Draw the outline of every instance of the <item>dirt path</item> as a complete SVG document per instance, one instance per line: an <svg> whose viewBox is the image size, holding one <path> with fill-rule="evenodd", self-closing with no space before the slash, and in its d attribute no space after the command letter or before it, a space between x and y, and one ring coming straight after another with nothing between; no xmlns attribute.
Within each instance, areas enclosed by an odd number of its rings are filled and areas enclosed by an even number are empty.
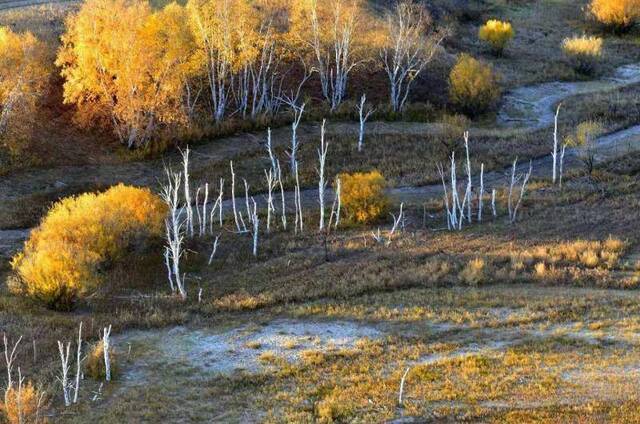
<svg viewBox="0 0 640 424"><path fill-rule="evenodd" d="M0 0L0 10L4 10L22 8L49 4L58 3L66 3L75 2L79 0L9 0L11 1Z"/></svg>

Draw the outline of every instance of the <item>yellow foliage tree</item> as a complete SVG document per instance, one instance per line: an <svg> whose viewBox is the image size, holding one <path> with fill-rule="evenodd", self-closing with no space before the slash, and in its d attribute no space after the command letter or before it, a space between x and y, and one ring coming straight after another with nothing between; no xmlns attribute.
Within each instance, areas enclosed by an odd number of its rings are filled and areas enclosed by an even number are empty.
<svg viewBox="0 0 640 424"><path fill-rule="evenodd" d="M45 406L45 392L34 386L32 382L22 383L17 384L6 389L4 397L4 402L0 403L0 411L3 411L7 424L21 424L26 423L41 424L47 422L43 414L43 410Z"/></svg>
<svg viewBox="0 0 640 424"><path fill-rule="evenodd" d="M378 171L375 170L367 173L340 174L339 176L341 183L341 202L348 220L355 223L370 223L380 218L388 208L388 200L384 192L386 185L385 177Z"/></svg>
<svg viewBox="0 0 640 424"><path fill-rule="evenodd" d="M484 112L496 103L500 95L500 91L495 74L490 66L483 63L466 54L459 55L457 62L450 72L449 81L449 93L451 101L467 114L474 115Z"/></svg>
<svg viewBox="0 0 640 424"><path fill-rule="evenodd" d="M479 38L484 41L490 44L495 53L501 56L507 44L514 36L514 31L511 23L498 20L488 20L479 30Z"/></svg>
<svg viewBox="0 0 640 424"><path fill-rule="evenodd" d="M108 263L121 260L131 245L145 241L149 237L159 236L163 233L166 208L162 200L148 190L118 185L101 194L90 193L64 199L54 205L37 228L31 232L22 252L13 258L12 266L18 277L10 286L13 292L41 300L51 308L67 310L72 307L77 299L95 290L101 281L99 269Z"/></svg>
<svg viewBox="0 0 640 424"><path fill-rule="evenodd" d="M619 31L623 31L628 29L640 20L640 0L592 0L588 8L589 11L598 21Z"/></svg>
<svg viewBox="0 0 640 424"><path fill-rule="evenodd" d="M32 115L37 99L42 93L49 75L49 70L47 52L45 45L34 37L31 33L18 34L5 27L0 27L0 141L6 140L9 131L18 129L16 121L16 117L27 117Z"/></svg>
<svg viewBox="0 0 640 424"><path fill-rule="evenodd" d="M144 146L164 129L171 129L185 122L184 110L182 106L185 82L193 69L194 40L187 24L187 16L184 8L174 3L157 12L152 11L148 3L141 0L89 0L83 4L78 13L69 17L56 63L62 68L62 74L65 78L64 89L64 101L78 106L80 123L88 125L98 119L110 123L119 139L130 147Z"/></svg>

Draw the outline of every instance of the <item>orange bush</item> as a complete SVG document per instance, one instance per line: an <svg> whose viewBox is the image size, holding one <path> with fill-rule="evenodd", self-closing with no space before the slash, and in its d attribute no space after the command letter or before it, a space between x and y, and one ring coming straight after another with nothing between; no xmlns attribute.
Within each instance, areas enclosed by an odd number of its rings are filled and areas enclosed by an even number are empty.
<svg viewBox="0 0 640 424"><path fill-rule="evenodd" d="M341 201L347 218L350 222L359 223L367 223L372 222L380 218L387 209L388 205L388 200L384 192L386 186L386 182L382 174L378 171L373 171L366 173L340 174L341 186Z"/></svg>
<svg viewBox="0 0 640 424"><path fill-rule="evenodd" d="M4 415L7 423L11 424L26 423L32 423L36 424L45 422L45 419L41 416L44 400L44 393L38 389L30 382L21 386L20 390L16 387L11 387L5 392L4 403L0 405L0 409Z"/></svg>
<svg viewBox="0 0 640 424"><path fill-rule="evenodd" d="M101 194L89 193L64 199L53 206L43 220L38 228L33 231L25 244L23 251L13 258L12 266L18 277L11 285L12 291L37 299L56 309L70 309L76 300L95 290L101 281L99 270L110 263L123 259L130 246L144 242L149 238L162 234L166 209L163 202L149 190L118 185Z"/></svg>
<svg viewBox="0 0 640 424"><path fill-rule="evenodd" d="M635 24L640 18L640 0L592 0L588 9L591 14L601 23L611 27L617 30L626 30Z"/></svg>

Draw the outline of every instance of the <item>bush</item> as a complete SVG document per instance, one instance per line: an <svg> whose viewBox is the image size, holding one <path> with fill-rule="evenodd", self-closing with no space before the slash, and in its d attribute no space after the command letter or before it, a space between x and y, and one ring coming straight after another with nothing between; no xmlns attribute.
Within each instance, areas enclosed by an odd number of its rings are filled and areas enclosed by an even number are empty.
<svg viewBox="0 0 640 424"><path fill-rule="evenodd" d="M388 200L384 192L386 186L386 182L379 170L366 173L340 174L341 186L341 201L347 220L354 223L368 223L373 222L381 217L387 209L388 205Z"/></svg>
<svg viewBox="0 0 640 424"><path fill-rule="evenodd" d="M19 390L15 385L5 392L4 403L0 405L0 409L3 413L8 424L29 423L41 423L45 421L41 415L44 404L44 392L35 387L31 382L26 382Z"/></svg>
<svg viewBox="0 0 640 424"><path fill-rule="evenodd" d="M565 144L569 147L577 148L577 156L583 163L587 174L591 175L595 165L595 156L597 148L597 140L604 132L604 128L600 122L591 120L580 123L573 134L568 135L565 139Z"/></svg>
<svg viewBox="0 0 640 424"><path fill-rule="evenodd" d="M617 31L625 31L631 28L640 18L640 0L592 0L588 8L589 11L597 21Z"/></svg>
<svg viewBox="0 0 640 424"><path fill-rule="evenodd" d="M466 116L459 114L450 115L446 114L440 118L439 122L442 126L442 130L434 136L435 139L443 149L446 157L449 157L451 153L461 147L465 132L470 128L471 124L470 120Z"/></svg>
<svg viewBox="0 0 640 424"><path fill-rule="evenodd" d="M452 69L449 76L449 93L451 101L456 105L465 113L472 116L485 112L494 106L498 101L500 94L500 90L498 86L497 79L491 67L481 62L466 54L462 54L455 65Z"/></svg>
<svg viewBox="0 0 640 424"><path fill-rule="evenodd" d="M104 345L102 341L100 341L93 346L86 359L85 366L85 374L89 377L95 380L104 380L106 377L106 370L104 360ZM118 357L114 348L110 345L109 354L111 373L111 378L115 379L119 373Z"/></svg>
<svg viewBox="0 0 640 424"><path fill-rule="evenodd" d="M469 261L460 273L459 277L462 282L469 285L477 285L481 283L486 278L487 268L486 264L484 260L480 258L476 258Z"/></svg>
<svg viewBox="0 0 640 424"><path fill-rule="evenodd" d="M514 36L514 32L511 23L497 20L489 20L481 27L480 27L478 36L481 40L490 44L494 52L498 55L502 55L503 52L507 44Z"/></svg>
<svg viewBox="0 0 640 424"><path fill-rule="evenodd" d="M562 47L564 53L570 60L575 70L582 73L589 74L593 71L596 63L602 56L602 48L603 42L602 38L583 36L581 37L577 37L567 38L563 40Z"/></svg>
<svg viewBox="0 0 640 424"><path fill-rule="evenodd" d="M90 193L64 199L54 205L26 242L23 251L13 258L12 266L18 277L10 287L13 292L31 297L44 302L48 307L61 310L69 310L78 299L94 291L100 284L102 271L115 261L121 261L131 247L144 247L148 239L162 234L166 209L163 202L149 190L118 185L101 194Z"/></svg>

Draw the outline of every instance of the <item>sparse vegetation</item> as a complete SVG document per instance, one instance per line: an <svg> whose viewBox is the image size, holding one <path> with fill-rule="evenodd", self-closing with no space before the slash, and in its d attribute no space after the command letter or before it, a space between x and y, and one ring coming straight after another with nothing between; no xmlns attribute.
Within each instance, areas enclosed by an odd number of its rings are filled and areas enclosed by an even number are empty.
<svg viewBox="0 0 640 424"><path fill-rule="evenodd" d="M102 341L100 341L92 345L86 359L85 366L85 374L90 378L97 381L104 381L106 377L106 370L104 356L104 345ZM117 379L120 372L120 358L115 349L111 346L109 350L111 379Z"/></svg>

